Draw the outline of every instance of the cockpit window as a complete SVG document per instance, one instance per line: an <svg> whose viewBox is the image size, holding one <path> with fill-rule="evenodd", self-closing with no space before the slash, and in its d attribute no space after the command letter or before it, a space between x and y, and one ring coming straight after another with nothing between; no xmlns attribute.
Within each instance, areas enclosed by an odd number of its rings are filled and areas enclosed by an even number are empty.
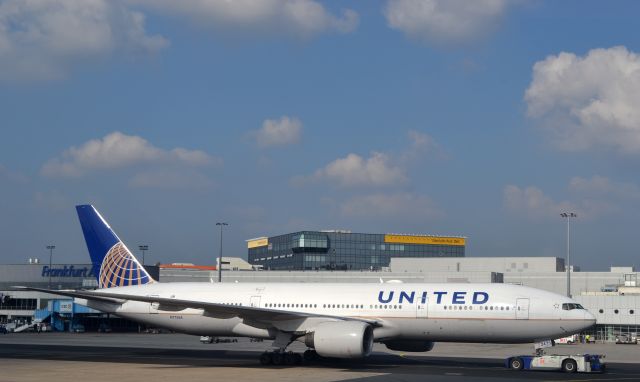
<svg viewBox="0 0 640 382"><path fill-rule="evenodd" d="M565 310L584 309L580 304L570 303L565 303L563 304L562 305L562 309Z"/></svg>

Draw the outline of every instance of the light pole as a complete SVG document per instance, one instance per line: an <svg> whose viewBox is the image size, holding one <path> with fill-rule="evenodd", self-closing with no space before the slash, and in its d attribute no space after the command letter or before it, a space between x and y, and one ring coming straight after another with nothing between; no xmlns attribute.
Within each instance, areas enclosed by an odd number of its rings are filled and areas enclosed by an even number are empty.
<svg viewBox="0 0 640 382"><path fill-rule="evenodd" d="M560 214L561 217L566 218L567 224L567 228L566 251L566 261L567 283L567 290L566 292L568 297L571 297L570 270L571 272L570 257L570 219L577 217L577 214L570 212L565 212Z"/></svg>
<svg viewBox="0 0 640 382"><path fill-rule="evenodd" d="M222 279L222 238L223 238L222 234L223 230L223 226L228 226L228 223L224 222L218 222L217 221L216 226L220 226L220 246L218 264L218 282L221 283Z"/></svg>
<svg viewBox="0 0 640 382"><path fill-rule="evenodd" d="M53 250L55 249L55 245L48 245L45 247L49 250L50 254L49 271L49 279L48 288L51 289L51 284L52 266L52 258Z"/></svg>
<svg viewBox="0 0 640 382"><path fill-rule="evenodd" d="M142 265L144 269L145 259L145 253L149 248L149 246L147 245L138 245L139 249L142 253Z"/></svg>

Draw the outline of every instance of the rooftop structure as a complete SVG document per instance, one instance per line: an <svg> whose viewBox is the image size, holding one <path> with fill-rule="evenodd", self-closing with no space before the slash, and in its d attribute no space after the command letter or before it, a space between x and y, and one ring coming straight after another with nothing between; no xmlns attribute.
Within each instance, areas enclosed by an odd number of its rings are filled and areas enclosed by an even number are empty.
<svg viewBox="0 0 640 382"><path fill-rule="evenodd" d="M414 235L404 234L378 234L354 233L344 230L328 230L326 231L304 231L269 237L261 237L247 240L249 262L266 270L379 270L388 267L392 258L465 257L466 238L455 236Z"/></svg>

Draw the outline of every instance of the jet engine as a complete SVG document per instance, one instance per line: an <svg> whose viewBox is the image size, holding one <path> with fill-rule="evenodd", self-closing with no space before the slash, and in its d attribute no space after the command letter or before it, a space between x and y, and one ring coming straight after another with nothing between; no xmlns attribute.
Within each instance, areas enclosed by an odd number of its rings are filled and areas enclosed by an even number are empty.
<svg viewBox="0 0 640 382"><path fill-rule="evenodd" d="M388 349L397 351L420 352L424 352L431 351L434 346L434 342L417 340L390 340L383 342Z"/></svg>
<svg viewBox="0 0 640 382"><path fill-rule="evenodd" d="M368 356L372 350L373 342L373 330L371 326L364 322L352 321L341 321L339 322L327 322L319 324L313 331L306 334L304 343L308 346L315 349L318 355L323 357L346 358L360 358Z"/></svg>

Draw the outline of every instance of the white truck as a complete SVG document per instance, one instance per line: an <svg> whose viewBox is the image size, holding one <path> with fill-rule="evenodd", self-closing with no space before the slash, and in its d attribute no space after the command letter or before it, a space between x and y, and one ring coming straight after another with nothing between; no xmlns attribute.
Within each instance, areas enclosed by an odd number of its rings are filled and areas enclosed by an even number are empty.
<svg viewBox="0 0 640 382"><path fill-rule="evenodd" d="M567 345L575 344L579 342L579 336L576 334L570 336L559 338L554 340L555 344L569 344Z"/></svg>

